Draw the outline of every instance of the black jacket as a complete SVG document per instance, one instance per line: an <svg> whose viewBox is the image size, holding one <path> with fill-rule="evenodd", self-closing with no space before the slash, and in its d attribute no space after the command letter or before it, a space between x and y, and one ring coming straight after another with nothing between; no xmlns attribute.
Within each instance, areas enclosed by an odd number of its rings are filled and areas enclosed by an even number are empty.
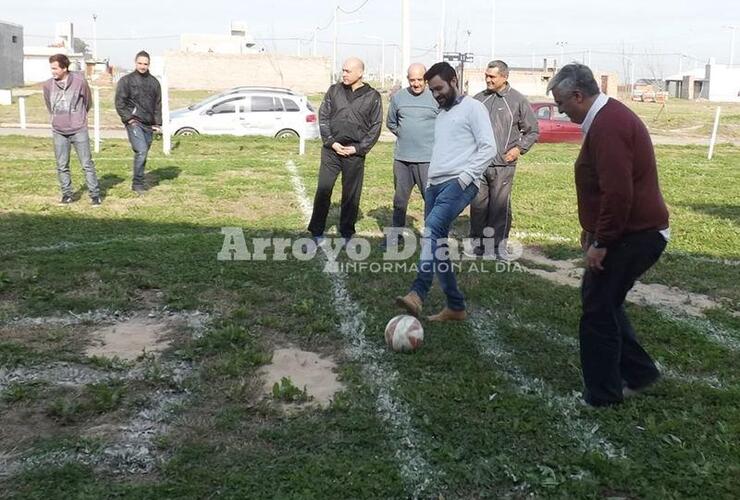
<svg viewBox="0 0 740 500"><path fill-rule="evenodd" d="M134 71L120 79L116 88L115 103L116 110L124 124L128 123L132 118L145 125L152 126L160 126L162 122L161 101L161 89L159 81L148 72L144 74Z"/></svg>
<svg viewBox="0 0 740 500"><path fill-rule="evenodd" d="M334 142L338 142L344 146L355 146L358 156L365 156L376 143L380 135L382 123L382 104L380 94L366 83L354 91L349 87L341 83L336 83L329 88L319 109L319 123L322 140L325 147L330 148Z"/></svg>

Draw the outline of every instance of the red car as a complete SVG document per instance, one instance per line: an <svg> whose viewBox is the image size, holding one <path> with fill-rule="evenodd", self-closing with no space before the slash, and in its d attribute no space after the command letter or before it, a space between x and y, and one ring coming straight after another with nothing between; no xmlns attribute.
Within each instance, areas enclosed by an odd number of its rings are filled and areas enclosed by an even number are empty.
<svg viewBox="0 0 740 500"><path fill-rule="evenodd" d="M568 142L579 143L582 139L582 135L580 125L571 122L567 115L558 112L557 106L551 102L538 102L530 104L538 119L539 135L538 143L553 143Z"/></svg>

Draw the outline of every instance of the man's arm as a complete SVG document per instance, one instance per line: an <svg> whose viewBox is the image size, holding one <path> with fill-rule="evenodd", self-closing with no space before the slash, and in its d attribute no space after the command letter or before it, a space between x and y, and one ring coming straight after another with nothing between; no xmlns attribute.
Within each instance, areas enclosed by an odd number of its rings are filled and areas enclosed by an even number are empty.
<svg viewBox="0 0 740 500"><path fill-rule="evenodd" d="M329 87L319 108L319 125L320 133L324 146L331 148L336 141L332 134L330 121L333 110L332 93L333 87Z"/></svg>
<svg viewBox="0 0 740 500"><path fill-rule="evenodd" d="M589 146L593 152L593 159L600 191L600 210L595 233L595 239L601 245L606 246L620 238L623 233L631 210L633 197L633 161L632 140L633 132L631 127L620 124L605 130L601 127L593 126L589 133Z"/></svg>
<svg viewBox="0 0 740 500"><path fill-rule="evenodd" d="M372 148L376 143L380 135L382 126L382 104L380 95L376 93L370 108L368 118L370 122L370 127L365 137L355 146L356 150L355 154L360 155L367 155Z"/></svg>
<svg viewBox="0 0 740 500"><path fill-rule="evenodd" d="M119 116L124 123L128 123L132 118L133 116L128 108L129 92L126 78L124 76L118 83L116 88L115 103L116 110Z"/></svg>
<svg viewBox="0 0 740 500"><path fill-rule="evenodd" d="M162 118L162 97L161 86L156 78L155 79L156 84L155 89L155 99L154 120L154 126L161 126L163 121Z"/></svg>
<svg viewBox="0 0 740 500"><path fill-rule="evenodd" d="M49 113L50 114L52 113L51 102L50 90L49 86L45 84L43 87L43 94L44 102Z"/></svg>
<svg viewBox="0 0 740 500"><path fill-rule="evenodd" d="M519 147L521 154L525 154L536 142L539 136L539 130L537 118L527 99L522 99L520 106L519 120L518 127L521 135L517 145Z"/></svg>
<svg viewBox="0 0 740 500"><path fill-rule="evenodd" d="M390 132L397 136L398 134L398 107L395 96L390 100L390 102L387 116L386 125Z"/></svg>
<svg viewBox="0 0 740 500"><path fill-rule="evenodd" d="M85 103L86 112L89 112L91 108L92 102L91 90L86 80L83 78L82 92Z"/></svg>
<svg viewBox="0 0 740 500"><path fill-rule="evenodd" d="M477 149L475 154L471 157L469 170L460 176L460 182L465 188L471 183L482 176L486 169L491 164L497 153L497 147L494 138L493 131L488 111L481 102L470 100L477 105L472 106L471 112L469 118L472 132L477 144Z"/></svg>

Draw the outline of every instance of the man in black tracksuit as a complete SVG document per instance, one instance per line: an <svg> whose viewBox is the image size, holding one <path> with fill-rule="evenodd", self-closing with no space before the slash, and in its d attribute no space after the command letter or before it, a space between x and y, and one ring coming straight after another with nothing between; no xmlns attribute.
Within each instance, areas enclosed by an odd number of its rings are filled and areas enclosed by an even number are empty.
<svg viewBox="0 0 740 500"><path fill-rule="evenodd" d="M116 89L115 104L116 110L125 126L134 153L132 190L140 195L145 191L144 176L147 157L152 141L154 131L158 131L162 123L161 100L161 87L158 80L149 72L150 57L146 51L140 51L135 58L136 70L120 79Z"/></svg>
<svg viewBox="0 0 740 500"><path fill-rule="evenodd" d="M359 59L351 58L344 63L342 69L342 82L334 84L328 89L319 111L319 121L321 137L324 145L322 149L318 183L314 201L313 211L308 230L317 241L323 238L334 185L340 172L342 176L342 190L339 232L344 239L350 239L355 232L355 224L357 219L364 174L364 165L365 157L378 140L382 123L382 105L379 93L363 81L364 63Z"/></svg>

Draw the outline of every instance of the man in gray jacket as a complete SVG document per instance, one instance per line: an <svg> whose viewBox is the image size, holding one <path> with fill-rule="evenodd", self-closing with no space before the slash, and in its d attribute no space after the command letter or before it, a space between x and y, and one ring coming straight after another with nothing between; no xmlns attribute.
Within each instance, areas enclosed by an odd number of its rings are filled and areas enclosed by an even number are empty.
<svg viewBox="0 0 740 500"><path fill-rule="evenodd" d="M423 199L427 181L427 177L434 139L434 122L439 112L439 107L424 79L426 68L421 63L413 63L408 69L407 76L409 87L398 92L391 98L386 124L388 128L396 137L393 168L394 180L394 190L392 228L403 228L406 224L406 213L413 186L417 186ZM389 237L389 241L384 241L384 246L387 244L394 245L398 243L397 237Z"/></svg>
<svg viewBox="0 0 740 500"><path fill-rule="evenodd" d="M484 235L485 228L492 228L497 258L506 258L506 246L512 221L511 204L511 195L517 159L533 146L539 136L537 119L527 99L520 93L511 87L508 81L509 69L506 63L500 60L494 60L489 63L485 73L486 90L476 95L475 99L481 101L488 110L498 151L494 161L485 171L478 194L471 204L470 236L473 240L475 255L482 255L485 251L480 238L492 236L487 230Z"/></svg>
<svg viewBox="0 0 740 500"><path fill-rule="evenodd" d="M49 57L50 68L52 77L43 84L43 96L47 109L51 116L51 120L58 179L62 194L61 204L69 204L73 202L73 190L69 166L71 148L73 145L84 171L88 190L93 207L101 205L100 190L95 167L90 150L87 115L91 105L91 91L82 74L69 72L70 61L66 55L56 54Z"/></svg>

